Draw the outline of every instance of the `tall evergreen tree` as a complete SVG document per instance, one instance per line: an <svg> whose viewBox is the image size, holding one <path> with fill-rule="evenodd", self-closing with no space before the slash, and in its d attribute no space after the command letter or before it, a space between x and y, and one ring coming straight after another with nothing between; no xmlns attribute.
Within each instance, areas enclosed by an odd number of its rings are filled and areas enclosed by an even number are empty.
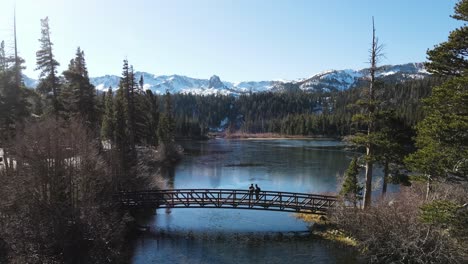
<svg viewBox="0 0 468 264"><path fill-rule="evenodd" d="M457 175L468 179L468 76L453 78L442 85L434 88L431 96L424 100L427 115L417 126L416 146L419 147L417 151L407 157L406 161L412 169L423 174L427 181L427 191L426 195L429 196L432 181L445 178L451 175Z"/></svg>
<svg viewBox="0 0 468 264"><path fill-rule="evenodd" d="M172 148L174 144L175 130L175 124L173 116L172 101L170 93L167 90L164 99L165 112L160 115L160 118L157 130L158 137L160 146L165 157L167 157L171 154Z"/></svg>
<svg viewBox="0 0 468 264"><path fill-rule="evenodd" d="M467 178L468 174L468 64L466 58L468 53L468 25L463 26L451 32L448 41L437 45L427 52L429 61L426 65L431 72L446 76L457 76L434 88L430 97L424 100L426 116L417 126L416 146L419 150L407 157L406 161L412 169L423 174L427 181L427 189L426 194L428 198L431 188L431 182L436 179L445 178L451 175L456 175ZM468 0L460 0L455 7L455 13L452 17L458 20L468 21Z"/></svg>
<svg viewBox="0 0 468 264"><path fill-rule="evenodd" d="M63 72L65 78L64 89L62 90L67 90L68 97L63 99L66 100L66 109L73 114L79 115L87 124L87 126L93 129L97 127L97 120L95 92L95 87L90 82L83 51L78 46L76 53L75 58L71 60L67 70Z"/></svg>
<svg viewBox="0 0 468 264"><path fill-rule="evenodd" d="M12 142L16 134L16 125L21 122L25 117L29 115L29 107L30 105L26 97L26 91L21 78L21 72L24 67L22 65L24 61L17 53L16 31L16 27L14 28L15 34L15 53L12 57L6 54L4 40L0 44L0 125L0 143L4 148L7 147L7 142Z"/></svg>
<svg viewBox="0 0 468 264"><path fill-rule="evenodd" d="M128 147L131 152L135 153L135 103L134 96L135 82L134 78L133 67L129 66L128 62L125 58L123 65L122 74L119 85L119 90L122 89L122 92L125 97L123 103L124 109L126 113L126 117L125 121L126 125L126 131L128 138Z"/></svg>
<svg viewBox="0 0 468 264"><path fill-rule="evenodd" d="M463 26L451 32L450 33L447 41L435 46L432 50L428 50L427 53L429 62L426 63L426 67L430 72L442 75L451 76L458 76L467 75L468 63L467 55L468 57L468 27L465 23ZM455 7L455 13L452 18L466 22L468 22L468 0L460 0Z"/></svg>
<svg viewBox="0 0 468 264"><path fill-rule="evenodd" d="M125 182L130 182L132 173L130 171L136 164L137 157L135 135L135 123L134 119L135 115L135 102L134 98L135 94L135 85L133 69L128 65L128 61L124 60L122 75L114 102L114 115L115 125L114 136L115 144L119 153L121 169L121 178L120 176L122 186L125 186Z"/></svg>
<svg viewBox="0 0 468 264"><path fill-rule="evenodd" d="M149 116L150 114L149 120L150 120L148 128L148 143L154 146L158 146L158 137L157 133L159 125L159 119L160 113L159 106L158 97L153 94L151 90L147 90L146 93L146 97L149 104Z"/></svg>
<svg viewBox="0 0 468 264"><path fill-rule="evenodd" d="M131 150L128 138L128 130L127 123L128 117L127 117L125 93L124 89L120 86L116 93L114 107L114 116L113 120L115 121L113 135L115 142L116 149L114 150L117 152L118 160L118 164L120 168L119 172L117 176L119 188L125 188L126 176L127 178L131 167L131 161L129 158Z"/></svg>
<svg viewBox="0 0 468 264"><path fill-rule="evenodd" d="M42 94L48 97L51 92L52 100L53 113L57 115L61 108L60 103L58 98L59 94L59 85L60 87L59 79L57 75L57 68L59 64L54 58L53 50L52 48L53 44L51 40L50 33L49 21L48 17L41 19L41 37L39 41L41 45L40 49L36 53L36 58L37 70L41 70L40 76L40 80L37 88Z"/></svg>
<svg viewBox="0 0 468 264"><path fill-rule="evenodd" d="M382 196L385 196L390 176L390 166L393 164L402 164L405 153L406 155L405 146L411 145L411 135L403 124L401 120L396 117L394 111L382 111L377 114L378 124L378 130L373 136L375 147L375 158L383 167L383 171Z"/></svg>
<svg viewBox="0 0 468 264"><path fill-rule="evenodd" d="M11 78L7 70L7 63L4 46L4 40L0 44L0 113L2 113L0 120L0 143L3 147L8 138L9 119L11 115L10 110L6 101L5 95L8 88L11 84Z"/></svg>
<svg viewBox="0 0 468 264"><path fill-rule="evenodd" d="M160 123L161 125L160 126L161 130L158 134L158 136L162 143L167 144L174 141L174 134L175 124L173 114L173 108L172 103L171 94L167 91L164 97L164 106L165 110L161 117Z"/></svg>
<svg viewBox="0 0 468 264"><path fill-rule="evenodd" d="M115 142L114 134L115 128L115 116L116 118L114 111L114 98L113 94L112 89L110 86L108 90L105 94L105 103L104 114L102 119L101 132L101 136L103 139L110 140L111 143Z"/></svg>
<svg viewBox="0 0 468 264"><path fill-rule="evenodd" d="M357 202L362 199L362 186L358 182L359 168L357 164L357 158L353 158L345 174L343 183L340 191L340 195L347 201L351 202L356 208Z"/></svg>
<svg viewBox="0 0 468 264"><path fill-rule="evenodd" d="M364 146L366 149L365 162L366 162L364 198L364 209L369 208L371 204L371 200L373 171L373 167L375 160L375 147L374 136L376 129L376 115L378 111L378 106L376 98L376 74L378 70L377 64L379 59L382 55L382 47L379 43L375 33L374 19L372 19L372 42L370 52L370 61L369 59L370 67L369 71L370 78L369 83L369 87L367 91L367 97L365 101L360 101L359 104L364 107L364 113L353 116L353 120L364 123L367 127L367 133L363 134L357 134L353 139L356 144Z"/></svg>

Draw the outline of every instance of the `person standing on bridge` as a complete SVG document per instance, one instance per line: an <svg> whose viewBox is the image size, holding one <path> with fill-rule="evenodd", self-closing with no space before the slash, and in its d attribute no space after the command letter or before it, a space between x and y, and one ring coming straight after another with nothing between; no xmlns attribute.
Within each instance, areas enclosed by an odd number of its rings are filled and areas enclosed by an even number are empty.
<svg viewBox="0 0 468 264"><path fill-rule="evenodd" d="M254 189L254 187L252 183L249 188L249 200L252 200L255 187Z"/></svg>
<svg viewBox="0 0 468 264"><path fill-rule="evenodd" d="M261 190L259 186L256 184L255 185L255 190L256 200L259 200L259 195Z"/></svg>

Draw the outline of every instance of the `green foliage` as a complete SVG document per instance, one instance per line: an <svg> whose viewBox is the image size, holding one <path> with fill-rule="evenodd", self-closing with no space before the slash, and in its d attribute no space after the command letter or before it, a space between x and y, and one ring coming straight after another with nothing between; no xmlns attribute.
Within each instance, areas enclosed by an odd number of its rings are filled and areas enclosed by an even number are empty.
<svg viewBox="0 0 468 264"><path fill-rule="evenodd" d="M66 111L73 116L78 115L90 128L95 129L97 126L97 112L95 94L96 93L95 88L90 82L83 51L78 46L75 58L71 60L67 70L63 72L65 78L65 82L61 91L61 96Z"/></svg>
<svg viewBox="0 0 468 264"><path fill-rule="evenodd" d="M358 182L359 168L357 162L357 158L353 158L344 176L344 180L339 194L346 200L352 203L356 207L358 201L362 199L362 192L363 188Z"/></svg>
<svg viewBox="0 0 468 264"><path fill-rule="evenodd" d="M458 203L453 200L442 201L423 205L425 201L424 195L417 190L420 186L416 184L413 188L401 188L398 194L392 197L391 201L385 199L375 202L369 210L356 210L344 207L339 207L330 216L330 221L340 229L345 230L346 234L356 239L361 258L364 263L466 263L467 216L468 209L457 207L454 211L454 206ZM466 195L466 190L448 185L446 189L436 195L440 197L446 197L446 191L452 191L456 195ZM462 219L462 214L466 214L463 222L455 224L453 220ZM423 213L427 221L421 221Z"/></svg>
<svg viewBox="0 0 468 264"><path fill-rule="evenodd" d="M175 130L175 123L172 114L172 101L171 96L169 92L166 92L166 93L164 97L165 105L165 112L159 116L161 117L160 118L157 132L160 143L161 143L167 146L173 142L174 142Z"/></svg>
<svg viewBox="0 0 468 264"><path fill-rule="evenodd" d="M427 180L427 186L426 199L431 189L431 180L445 178L455 175L467 178L468 174L468 135L465 131L468 131L468 78L467 73L468 63L466 59L468 47L468 27L464 25L450 33L448 41L435 46L433 50L427 52L429 61L426 65L429 71L446 76L453 77L441 85L434 88L431 96L424 100L426 116L417 126L416 145L419 149L405 159L406 164L413 170L423 174ZM468 13L468 0L462 0L456 5L454 18L466 21Z"/></svg>
<svg viewBox="0 0 468 264"><path fill-rule="evenodd" d="M446 228L450 231L452 236L462 239L467 240L468 238L468 210L466 206L461 206L453 201L447 200L437 200L432 202L424 204L420 209L420 214L419 216L422 222L427 224L434 225L439 227Z"/></svg>
<svg viewBox="0 0 468 264"><path fill-rule="evenodd" d="M5 52L3 40L0 45L0 145L5 146L15 138L17 124L22 122L29 114L31 105L28 101L28 97L29 91L24 86L20 79L17 79L17 76L21 76L22 64L24 59L8 56Z"/></svg>
<svg viewBox="0 0 468 264"><path fill-rule="evenodd" d="M54 58L52 46L54 45L51 41L50 34L49 21L47 17L41 20L41 37L39 40L41 45L40 49L36 53L36 70L41 70L39 83L36 89L44 95L47 99L51 98L52 104L52 109L53 113L58 114L63 107L59 101L59 96L60 92L59 90L60 86L59 79L57 75L57 68L59 64Z"/></svg>
<svg viewBox="0 0 468 264"><path fill-rule="evenodd" d="M452 18L459 20L466 21L468 21L468 1L464 0L462 0L457 3L454 9L455 9L455 14L451 16L453 17Z"/></svg>
<svg viewBox="0 0 468 264"><path fill-rule="evenodd" d="M468 27L464 24L463 26L451 32L447 41L435 46L432 50L428 50L427 54L430 62L426 63L427 71L438 74L450 76L460 76L465 75L468 68L468 62L467 58L468 52ZM455 13L452 17L458 20L468 21L468 0L460 0L455 7Z"/></svg>
<svg viewBox="0 0 468 264"><path fill-rule="evenodd" d="M111 88L109 88L107 93L105 93L105 103L104 114L102 119L101 132L101 137L104 139L110 140L111 142L115 142L114 133L116 124L116 117L114 111L114 98L113 93Z"/></svg>
<svg viewBox="0 0 468 264"><path fill-rule="evenodd" d="M126 156L130 150L130 148L128 140L127 115L125 103L125 97L123 89L119 88L116 95L114 107L114 112L115 128L113 137L118 150L120 153L120 158L123 165L127 164Z"/></svg>
<svg viewBox="0 0 468 264"><path fill-rule="evenodd" d="M424 204L421 208L420 217L422 222L434 225L441 225L445 226L454 223L457 210L460 207L456 203L446 200L437 200L430 203Z"/></svg>
<svg viewBox="0 0 468 264"><path fill-rule="evenodd" d="M354 102L362 100L366 83L363 83L358 87L343 91L321 92L300 91L292 93L279 93L265 92L239 96L211 95L205 96L189 94L176 94L172 95L174 117L177 136L188 137L206 133L210 129L218 128L224 119L228 118L223 130L232 132L239 131L247 133L270 133L307 136L311 135L344 136L368 130L365 125L370 116L363 114ZM441 83L442 79L438 77L428 77L423 79L404 82L388 78L381 84L378 95L380 102L379 106L383 111L392 110L396 118L401 121L408 134L413 134L412 127L423 118L423 114L420 99L426 97L430 94L432 87ZM355 122L351 121L355 114ZM161 106L163 99L159 99ZM366 108L368 103L363 104Z"/></svg>
<svg viewBox="0 0 468 264"><path fill-rule="evenodd" d="M415 153L411 155L405 160L412 169L434 177L446 177L450 174L456 174L465 177L467 176L468 138L467 130L468 132L468 77L458 77L450 80L440 86L434 88L433 93L425 102L427 115L425 119L417 125L417 130L416 145L418 149Z"/></svg>
<svg viewBox="0 0 468 264"><path fill-rule="evenodd" d="M159 120L160 112L158 99L149 89L146 93L146 95L147 101L149 105L149 112L148 112L150 116L148 119L149 119L148 133L148 141L151 145L156 146L158 145L157 129L159 125Z"/></svg>

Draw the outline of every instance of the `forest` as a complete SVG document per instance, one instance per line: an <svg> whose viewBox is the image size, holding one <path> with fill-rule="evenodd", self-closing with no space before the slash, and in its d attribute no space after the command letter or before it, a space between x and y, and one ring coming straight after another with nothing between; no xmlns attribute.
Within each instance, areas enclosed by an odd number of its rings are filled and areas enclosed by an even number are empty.
<svg viewBox="0 0 468 264"><path fill-rule="evenodd" d="M0 171L0 263L127 263L125 243L135 218L127 212L119 209L111 197L117 191L164 187L159 173L162 167L173 165L182 157L183 151L176 141L181 138L204 139L213 136L229 137L233 134L254 134L269 133L286 136L329 137L345 140L361 157L352 161L342 180L340 195L343 204L326 219L326 226L355 239L365 261L372 263L464 263L468 258L468 210L466 198L468 175L468 70L467 52L468 26L463 26L449 33L448 40L428 50L426 67L432 76L403 82L397 80L377 78L380 47L373 32L369 77L357 87L343 91L315 92L297 91L252 93L238 96L217 95L171 94L157 95L144 88L144 77L135 75L133 67L124 59L119 87L111 87L105 92L98 92L90 82L84 51L79 46L62 74L58 72L59 62L55 60L51 30L47 17L41 20L39 49L36 53L36 66L40 73L39 85L35 90L25 87L22 76L24 61L16 51L16 28L14 53L7 54L3 40L0 46L0 145L2 156ZM377 165L383 166L385 175L380 198L371 197L373 169ZM455 7L453 18L466 23L468 19L468 0L461 0ZM388 182L406 185L396 197L386 194ZM365 171L365 179L357 179L362 167Z"/></svg>
<svg viewBox="0 0 468 264"><path fill-rule="evenodd" d="M160 168L171 164L180 158L181 150L174 142L174 125L171 94L157 99L151 92L142 90L143 80L137 82L132 68L125 59L122 68L122 77L116 94L111 93L97 94L94 86L90 84L84 52L78 47L66 70L59 75L57 68L59 64L54 57L48 18L41 20L41 37L36 63L41 78L36 91L26 88L22 80L23 59L18 56L16 48L14 54L6 54L3 40L0 47L0 143L2 154L0 173L0 263L126 263L128 251L124 248L126 239L134 222L133 217L114 202L112 195L119 190L135 190L147 188L159 188L162 184L158 172Z"/></svg>
<svg viewBox="0 0 468 264"><path fill-rule="evenodd" d="M352 116L359 111L356 102L365 96L367 83L363 82L361 86L344 91L326 92L309 92L305 91L289 92L265 92L236 96L216 95L205 96L189 94L173 94L176 135L183 137L201 137L212 131L236 132L253 134L258 133L274 133L280 135L291 135L341 137L350 135L363 128L352 121ZM444 77L432 77L403 82L392 80L380 82L377 97L382 103L382 110L392 112L395 118L399 120L410 133L414 133L413 126L424 118L421 100L429 96L433 87L443 83Z"/></svg>

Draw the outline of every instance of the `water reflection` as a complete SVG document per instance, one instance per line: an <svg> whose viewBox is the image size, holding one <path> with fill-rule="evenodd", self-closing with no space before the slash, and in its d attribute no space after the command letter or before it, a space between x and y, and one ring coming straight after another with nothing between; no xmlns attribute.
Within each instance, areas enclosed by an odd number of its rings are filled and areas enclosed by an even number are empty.
<svg viewBox="0 0 468 264"><path fill-rule="evenodd" d="M278 190L302 192L332 192L336 190L336 175L344 172L351 155L338 148L342 144L335 141L289 140L236 140L214 140L209 143L203 142L186 142L185 147L189 154L176 169L176 187L181 188L247 188L250 182L257 183L265 190Z"/></svg>
<svg viewBox="0 0 468 264"><path fill-rule="evenodd" d="M258 234L232 234L228 238L224 235L206 234L196 237L189 234L182 238L166 237L163 235L159 237L147 236L139 241L137 247L135 254L134 263L230 263L239 263L248 264L253 263L257 264L262 263L287 263L291 264L300 263L356 263L355 256L351 253L342 249L336 245L332 245L324 241L315 241L308 238L282 236L256 233Z"/></svg>
<svg viewBox="0 0 468 264"><path fill-rule="evenodd" d="M259 185L263 190L297 192L324 193L337 193L337 175L343 174L355 153L345 151L341 142L326 140L228 140L217 139L208 141L187 141L183 143L186 155L174 169L165 171L169 187L178 188L214 188L247 189L251 183ZM315 241L263 241L259 244L251 244L249 239L237 243L235 239L231 242L193 239L189 236L165 238L159 234L185 233L200 234L218 232L229 238L233 234L255 232L271 233L300 232L307 231L307 225L289 213L262 211L226 209L181 209L166 212L162 209L158 210L156 215L144 224L151 226L151 230L159 236L143 237L138 240L134 257L134 263L202 263L265 263L254 261L266 258L272 259L267 263L310 263L314 260L324 263L351 263L345 261L350 255L346 252L342 252L326 243ZM395 186L389 186L389 191L395 190ZM379 168L375 180L379 181Z"/></svg>

